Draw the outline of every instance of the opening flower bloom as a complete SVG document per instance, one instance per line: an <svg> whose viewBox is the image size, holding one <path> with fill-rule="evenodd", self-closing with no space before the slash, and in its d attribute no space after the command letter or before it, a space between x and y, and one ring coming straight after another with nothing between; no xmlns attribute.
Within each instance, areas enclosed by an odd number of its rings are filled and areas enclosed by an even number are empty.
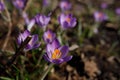
<svg viewBox="0 0 120 80"><path fill-rule="evenodd" d="M94 13L94 17L96 22L101 22L108 19L108 17L105 13L97 11L95 12Z"/></svg>
<svg viewBox="0 0 120 80"><path fill-rule="evenodd" d="M24 9L25 5L26 7L27 0L14 0L13 3L14 6L19 9Z"/></svg>
<svg viewBox="0 0 120 80"><path fill-rule="evenodd" d="M40 43L38 43L38 35L37 34L33 35L30 35L30 32L27 30L26 30L22 33L20 33L17 40L18 40L18 44L21 45L21 43L25 41L25 40L28 36L32 36L32 38L28 43L25 48L25 50L29 50L37 48L40 46Z"/></svg>
<svg viewBox="0 0 120 80"><path fill-rule="evenodd" d="M46 28L50 20L50 16L46 16L41 14L37 14L33 19L29 20L29 22L27 28L30 32L34 24L38 24L40 27L45 28ZM49 15L50 15L50 14L49 13Z"/></svg>
<svg viewBox="0 0 120 80"><path fill-rule="evenodd" d="M43 6L48 6L50 4L50 0L43 0L42 4L43 2Z"/></svg>
<svg viewBox="0 0 120 80"><path fill-rule="evenodd" d="M38 25L45 28L48 24L50 20L50 18L51 17L47 16L41 14L39 14L35 16L35 20Z"/></svg>
<svg viewBox="0 0 120 80"><path fill-rule="evenodd" d="M67 56L67 55L69 51L68 46L60 46L60 44L56 38L51 44L47 44L47 48L46 46L47 53L45 54L44 55L44 59L50 62L55 64L59 64L65 62L66 62L72 59L72 56Z"/></svg>
<svg viewBox="0 0 120 80"><path fill-rule="evenodd" d="M0 3L0 12L4 10L4 6L5 6L1 1Z"/></svg>
<svg viewBox="0 0 120 80"><path fill-rule="evenodd" d="M102 9L106 9L108 6L109 5L105 2L103 2L102 4L101 2L101 7Z"/></svg>
<svg viewBox="0 0 120 80"><path fill-rule="evenodd" d="M55 33L54 34L51 30L47 30L45 33L44 31L43 38L46 43L50 43L54 40L56 36Z"/></svg>
<svg viewBox="0 0 120 80"><path fill-rule="evenodd" d="M58 17L59 24L60 23L62 28L64 29L68 28L72 28L76 26L77 22L75 17L72 16L72 14L66 14L68 15L62 14Z"/></svg>
<svg viewBox="0 0 120 80"><path fill-rule="evenodd" d="M118 15L120 15L120 7L115 9L115 13Z"/></svg>
<svg viewBox="0 0 120 80"><path fill-rule="evenodd" d="M68 0L63 0L61 1L59 7L60 5L61 10L63 10L63 11L71 9L72 5L71 4Z"/></svg>

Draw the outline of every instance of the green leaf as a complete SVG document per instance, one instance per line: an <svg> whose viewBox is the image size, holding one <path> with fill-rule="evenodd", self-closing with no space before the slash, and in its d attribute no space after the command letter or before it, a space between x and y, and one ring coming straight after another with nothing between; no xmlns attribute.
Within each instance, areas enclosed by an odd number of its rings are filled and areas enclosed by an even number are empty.
<svg viewBox="0 0 120 80"><path fill-rule="evenodd" d="M15 80L7 77L0 77L0 80Z"/></svg>

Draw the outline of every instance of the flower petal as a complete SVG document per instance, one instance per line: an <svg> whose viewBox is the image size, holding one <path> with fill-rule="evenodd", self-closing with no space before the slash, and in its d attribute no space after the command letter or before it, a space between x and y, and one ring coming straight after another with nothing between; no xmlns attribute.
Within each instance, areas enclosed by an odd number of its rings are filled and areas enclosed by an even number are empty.
<svg viewBox="0 0 120 80"><path fill-rule="evenodd" d="M40 45L40 43L37 43L33 45L33 48L38 48Z"/></svg>
<svg viewBox="0 0 120 80"><path fill-rule="evenodd" d="M67 21L64 21L62 27L63 29L67 29L69 25Z"/></svg>
<svg viewBox="0 0 120 80"><path fill-rule="evenodd" d="M21 35L21 36L23 40L24 41L30 34L31 33L27 30L25 30Z"/></svg>
<svg viewBox="0 0 120 80"><path fill-rule="evenodd" d="M76 18L72 18L71 22L69 23L71 23L71 27L75 27L77 23L76 20Z"/></svg>
<svg viewBox="0 0 120 80"><path fill-rule="evenodd" d="M56 64L59 64L65 61L62 59L55 59L51 61Z"/></svg>
<svg viewBox="0 0 120 80"><path fill-rule="evenodd" d="M62 54L61 53L61 58L65 58L63 57L67 56L67 54L69 50L68 46L63 46L58 49L60 50Z"/></svg>
<svg viewBox="0 0 120 80"><path fill-rule="evenodd" d="M54 50L54 49L51 44L47 44L46 49L46 51L50 53L51 51L51 54Z"/></svg>
<svg viewBox="0 0 120 80"><path fill-rule="evenodd" d="M61 25L63 22L64 22L66 17L65 14L62 13L59 17L58 19Z"/></svg>
<svg viewBox="0 0 120 80"><path fill-rule="evenodd" d="M51 45L53 46L51 46L54 50L60 47L60 43L59 43L58 39L54 39L54 40Z"/></svg>
<svg viewBox="0 0 120 80"><path fill-rule="evenodd" d="M43 56L46 61L51 62L51 61L47 55L45 53Z"/></svg>
<svg viewBox="0 0 120 80"><path fill-rule="evenodd" d="M25 48L26 52L27 51L32 49L32 46L28 44L27 44Z"/></svg>
<svg viewBox="0 0 120 80"><path fill-rule="evenodd" d="M62 59L66 62L72 59L73 56L67 56Z"/></svg>
<svg viewBox="0 0 120 80"><path fill-rule="evenodd" d="M33 37L32 38L29 42L29 43L32 47L35 43L36 45L36 43L38 40L38 35L36 34L31 36Z"/></svg>
<svg viewBox="0 0 120 80"><path fill-rule="evenodd" d="M34 18L30 21L29 22L29 23L27 27L27 28L30 32L32 28L35 23L35 19Z"/></svg>

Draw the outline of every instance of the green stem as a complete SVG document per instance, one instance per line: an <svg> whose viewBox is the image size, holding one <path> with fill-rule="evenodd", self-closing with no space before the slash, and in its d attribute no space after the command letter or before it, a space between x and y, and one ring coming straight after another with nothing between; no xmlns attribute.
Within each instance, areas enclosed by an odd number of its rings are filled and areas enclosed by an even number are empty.
<svg viewBox="0 0 120 80"><path fill-rule="evenodd" d="M40 79L40 80L44 80L44 79L48 73L52 68L54 64L51 63L47 69L43 74Z"/></svg>
<svg viewBox="0 0 120 80"><path fill-rule="evenodd" d="M59 33L58 34L58 39L61 44L63 44L62 35L63 37L64 31L65 30L60 29Z"/></svg>
<svg viewBox="0 0 120 80"><path fill-rule="evenodd" d="M39 65L42 59L44 53L41 53L40 55L37 63L36 66L40 66Z"/></svg>

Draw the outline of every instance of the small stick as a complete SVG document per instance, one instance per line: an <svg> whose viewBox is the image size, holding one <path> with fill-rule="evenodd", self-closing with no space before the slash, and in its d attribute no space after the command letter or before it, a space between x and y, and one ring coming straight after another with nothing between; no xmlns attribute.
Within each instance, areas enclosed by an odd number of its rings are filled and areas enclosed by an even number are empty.
<svg viewBox="0 0 120 80"><path fill-rule="evenodd" d="M31 39L33 37L29 36L25 39L25 41L21 43L20 48L19 46L18 51L17 49L14 55L13 55L11 59L7 62L7 66L11 66L14 62L16 59L24 49L25 47Z"/></svg>
<svg viewBox="0 0 120 80"><path fill-rule="evenodd" d="M5 41L3 45L2 50L4 51L6 47L10 37L10 35L12 31L12 23L11 19L10 14L6 6L5 5L5 10L8 20L8 33L7 33ZM4 0L2 0L1 1L4 5Z"/></svg>

